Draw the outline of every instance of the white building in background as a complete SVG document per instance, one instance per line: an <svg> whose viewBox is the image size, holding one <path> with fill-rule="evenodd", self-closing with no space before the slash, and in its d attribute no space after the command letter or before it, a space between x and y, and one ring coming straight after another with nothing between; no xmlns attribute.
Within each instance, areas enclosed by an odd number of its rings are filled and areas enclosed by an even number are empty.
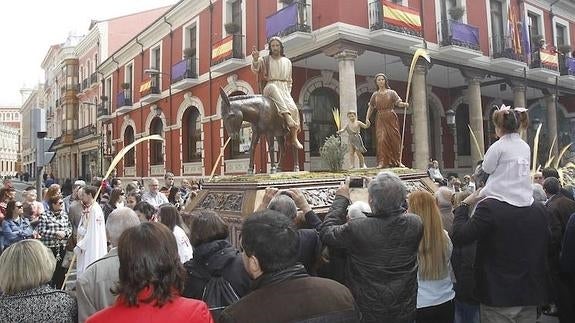
<svg viewBox="0 0 575 323"><path fill-rule="evenodd" d="M0 176L15 176L18 171L19 153L19 145L20 137L18 128L13 127L2 124L0 124Z"/></svg>

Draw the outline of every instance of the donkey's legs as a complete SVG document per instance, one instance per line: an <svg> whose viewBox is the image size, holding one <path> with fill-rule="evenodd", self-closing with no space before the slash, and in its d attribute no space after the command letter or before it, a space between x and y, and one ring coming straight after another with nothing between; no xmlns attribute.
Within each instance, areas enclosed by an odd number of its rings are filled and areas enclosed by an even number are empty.
<svg viewBox="0 0 575 323"><path fill-rule="evenodd" d="M259 132L254 128L256 127L252 127L252 135L250 147L250 159L248 168L247 172L250 176L254 174L254 162L255 148L259 141L260 137Z"/></svg>
<svg viewBox="0 0 575 323"><path fill-rule="evenodd" d="M285 138L282 136L281 136L276 137L276 138L278 142L278 160L277 164L278 164L277 168L278 172L281 172L282 170L281 163L282 161L285 156L285 148L286 150L285 143Z"/></svg>
<svg viewBox="0 0 575 323"><path fill-rule="evenodd" d="M275 157L274 137L271 135L267 135L266 137L267 139L269 155L270 165L270 173L274 175L277 171Z"/></svg>
<svg viewBox="0 0 575 323"><path fill-rule="evenodd" d="M294 147L292 149L293 156L293 160L294 164L293 169L294 172L298 172L300 171L299 166L299 150Z"/></svg>

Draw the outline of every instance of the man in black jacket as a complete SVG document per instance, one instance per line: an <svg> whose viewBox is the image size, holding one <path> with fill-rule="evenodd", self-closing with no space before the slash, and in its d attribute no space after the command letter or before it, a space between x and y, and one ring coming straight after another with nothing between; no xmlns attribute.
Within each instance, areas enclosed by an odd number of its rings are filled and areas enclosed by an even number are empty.
<svg viewBox="0 0 575 323"><path fill-rule="evenodd" d="M360 323L360 314L356 306L352 295L346 287L332 280L308 276L302 264L297 264L298 236L292 222L280 213L272 210L266 210L247 217L242 226L242 255L244 266L253 280L251 292L232 305L225 309L220 318L219 323L241 322L260 323L308 322L321 323Z"/></svg>
<svg viewBox="0 0 575 323"><path fill-rule="evenodd" d="M368 185L368 198L372 213L366 217L347 222L345 211L350 203L348 183L344 183L336 192L336 197L321 228L320 235L323 243L329 247L345 249L348 255L348 262L346 266L346 281L354 296L362 313L362 322L377 322L412 323L415 319L417 292L417 253L423 230L420 218L413 214L406 214L404 206L407 194L407 189L399 177L392 172L381 172Z"/></svg>
<svg viewBox="0 0 575 323"><path fill-rule="evenodd" d="M537 306L547 301L548 281L547 253L550 236L547 212L544 206L539 202L527 207L516 207L505 202L490 198L485 199L478 203L470 219L469 211L479 200L479 191L476 191L463 201L454 211L455 215L452 239L454 246L459 246L477 242L475 265L475 293L480 303L481 323L509 321L518 322L536 322Z"/></svg>

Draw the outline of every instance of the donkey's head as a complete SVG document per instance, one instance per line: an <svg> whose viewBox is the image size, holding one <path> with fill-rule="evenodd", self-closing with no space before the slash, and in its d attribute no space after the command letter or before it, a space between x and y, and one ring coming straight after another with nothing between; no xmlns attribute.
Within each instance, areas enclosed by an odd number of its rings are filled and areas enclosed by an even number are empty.
<svg viewBox="0 0 575 323"><path fill-rule="evenodd" d="M229 136L237 136L242 126L243 120L243 113L239 108L238 104L230 101L226 93L220 87L220 95L222 100L221 105L221 112L224 127Z"/></svg>

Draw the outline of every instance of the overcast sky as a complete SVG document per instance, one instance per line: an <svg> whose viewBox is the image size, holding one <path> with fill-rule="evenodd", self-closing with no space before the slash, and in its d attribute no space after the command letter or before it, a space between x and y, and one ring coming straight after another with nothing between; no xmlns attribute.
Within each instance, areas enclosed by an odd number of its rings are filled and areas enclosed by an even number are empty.
<svg viewBox="0 0 575 323"><path fill-rule="evenodd" d="M175 4L178 0L100 0L96 1L78 0L54 0L50 1L34 0L9 0L3 4L0 14L0 43L2 47L0 54L0 105L21 105L21 98L19 90L23 87L32 87L44 79L43 72L40 66L50 45L64 42L70 32L80 35L86 34L91 20L102 20L154 8Z"/></svg>

